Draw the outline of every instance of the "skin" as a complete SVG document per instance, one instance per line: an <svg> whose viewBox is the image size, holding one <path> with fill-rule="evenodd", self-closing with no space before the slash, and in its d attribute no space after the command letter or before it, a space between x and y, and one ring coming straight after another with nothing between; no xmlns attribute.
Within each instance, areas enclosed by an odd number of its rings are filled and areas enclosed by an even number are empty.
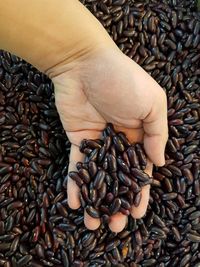
<svg viewBox="0 0 200 267"><path fill-rule="evenodd" d="M107 122L112 122L116 130L124 131L131 142L143 142L149 161L145 171L152 176L152 163L159 166L164 165L164 151L168 135L167 122L167 106L165 94L161 87L138 65L123 54L117 47L97 20L76 0L32 0L28 2L24 0L8 0L0 2L0 47L22 57L48 75L54 83L56 104L63 126L72 145L70 155L69 171L76 170L75 165L77 161L83 160L83 155L79 151L79 146L82 139L94 139L99 137ZM79 194L79 188L69 177L67 189L69 206L73 209L77 209L80 205ZM132 207L131 214L134 218L141 218L145 213L149 198L149 186L142 188L142 199L139 207ZM125 226L127 222L127 217L119 213L111 217L110 229L115 232L120 232ZM93 219L85 211L85 226L92 230L98 228L100 223L98 219ZM19 39L19 31L21 34Z"/></svg>

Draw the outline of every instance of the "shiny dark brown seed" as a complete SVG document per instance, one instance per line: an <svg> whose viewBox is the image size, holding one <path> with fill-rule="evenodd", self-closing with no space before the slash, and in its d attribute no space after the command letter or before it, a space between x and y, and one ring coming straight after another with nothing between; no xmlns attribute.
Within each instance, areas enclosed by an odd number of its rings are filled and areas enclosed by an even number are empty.
<svg viewBox="0 0 200 267"><path fill-rule="evenodd" d="M83 199L89 203L90 205L91 203L91 201L89 197L89 193L88 188L86 184L83 184L81 188L81 191Z"/></svg>
<svg viewBox="0 0 200 267"><path fill-rule="evenodd" d="M112 203L110 210L112 215L116 214L120 209L121 205L121 199L119 198L115 198Z"/></svg>
<svg viewBox="0 0 200 267"><path fill-rule="evenodd" d="M171 193L167 193L162 195L162 199L164 200L168 200L166 201L174 199L177 197L177 193L173 192Z"/></svg>
<svg viewBox="0 0 200 267"><path fill-rule="evenodd" d="M91 233L86 234L83 238L82 241L83 246L86 247L90 245L90 244L94 242L95 238L95 234L91 232Z"/></svg>
<svg viewBox="0 0 200 267"><path fill-rule="evenodd" d="M0 169L0 175L6 174L12 171L12 166L6 165L8 166L2 167Z"/></svg>
<svg viewBox="0 0 200 267"><path fill-rule="evenodd" d="M99 163L102 162L103 158L104 158L107 151L105 144L104 146L102 146L99 150L98 157L98 161Z"/></svg>
<svg viewBox="0 0 200 267"><path fill-rule="evenodd" d="M97 171L97 166L95 162L94 161L90 161L88 164L88 167L89 173L92 178L96 175Z"/></svg>
<svg viewBox="0 0 200 267"><path fill-rule="evenodd" d="M126 164L126 162L119 158L117 158L117 162L119 169L123 170L121 171L127 174L131 173L130 172L129 166Z"/></svg>
<svg viewBox="0 0 200 267"><path fill-rule="evenodd" d="M120 240L119 239L115 239L106 244L105 251L108 252L112 250L120 244Z"/></svg>
<svg viewBox="0 0 200 267"><path fill-rule="evenodd" d="M116 172L117 170L117 165L116 158L111 154L110 153L107 157L108 161L109 171L112 172Z"/></svg>
<svg viewBox="0 0 200 267"><path fill-rule="evenodd" d="M121 182L126 186L130 187L132 183L131 179L125 174L121 171L118 172L118 177Z"/></svg>
<svg viewBox="0 0 200 267"><path fill-rule="evenodd" d="M129 146L131 145L125 134L123 132L119 132L118 135L122 142L123 142L124 146L130 147Z"/></svg>
<svg viewBox="0 0 200 267"><path fill-rule="evenodd" d="M188 240L192 242L199 243L200 241L200 235L196 234L192 234L188 233L186 236Z"/></svg>
<svg viewBox="0 0 200 267"><path fill-rule="evenodd" d="M88 163L90 161L96 161L96 158L97 160L99 150L98 149L94 149L88 156L87 159Z"/></svg>
<svg viewBox="0 0 200 267"><path fill-rule="evenodd" d="M190 254L185 254L185 256L181 259L180 263L180 267L182 267L186 266L186 265L190 260L192 255L189 253Z"/></svg>
<svg viewBox="0 0 200 267"><path fill-rule="evenodd" d="M198 218L200 218L200 211L196 211L192 212L189 216L189 220L194 220Z"/></svg>
<svg viewBox="0 0 200 267"><path fill-rule="evenodd" d="M82 182L89 183L91 179L91 178L89 174L88 170L84 169L86 168L80 168L82 169L78 170L78 173L79 177L84 181Z"/></svg>
<svg viewBox="0 0 200 267"><path fill-rule="evenodd" d="M127 151L127 152L131 166L135 168L138 168L139 166L139 161L135 150L134 147L129 147Z"/></svg>
<svg viewBox="0 0 200 267"><path fill-rule="evenodd" d="M136 168L131 168L131 174L137 179L142 182L149 182L150 180L150 179L149 175L143 172L143 171Z"/></svg>
<svg viewBox="0 0 200 267"><path fill-rule="evenodd" d="M97 142L94 140L86 140L85 142L85 146L89 146L87 147L94 149L96 148L99 149L101 148L101 145Z"/></svg>
<svg viewBox="0 0 200 267"><path fill-rule="evenodd" d="M37 244L36 247L36 253L39 258L45 259L45 256L44 249L41 244Z"/></svg>
<svg viewBox="0 0 200 267"><path fill-rule="evenodd" d="M136 195L133 203L135 207L138 207L140 204L142 197L141 191L140 193L139 191Z"/></svg>
<svg viewBox="0 0 200 267"><path fill-rule="evenodd" d="M121 195L126 194L129 190L129 188L125 186L121 186L119 189L119 195Z"/></svg>
<svg viewBox="0 0 200 267"><path fill-rule="evenodd" d="M106 196L106 202L109 203L107 204L112 203L113 199L114 201L114 197L113 193L109 192Z"/></svg>
<svg viewBox="0 0 200 267"><path fill-rule="evenodd" d="M86 209L86 211L91 217L96 218L100 218L100 214L99 211L91 206L87 206Z"/></svg>
<svg viewBox="0 0 200 267"><path fill-rule="evenodd" d="M32 259L32 255L27 255L23 256L20 260L19 259L17 263L18 265L19 266L27 266L27 265Z"/></svg>
<svg viewBox="0 0 200 267"><path fill-rule="evenodd" d="M89 192L89 196L92 202L95 203L97 201L98 195L97 191L98 190L94 189L93 183L90 184Z"/></svg>
<svg viewBox="0 0 200 267"><path fill-rule="evenodd" d="M116 148L119 152L123 152L124 150L125 149L123 144L120 138L116 135L114 136L113 137L113 142Z"/></svg>
<svg viewBox="0 0 200 267"><path fill-rule="evenodd" d="M100 189L104 181L105 177L105 171L103 170L99 170L96 175L94 179L94 188L96 189Z"/></svg>
<svg viewBox="0 0 200 267"><path fill-rule="evenodd" d="M18 208L20 208L24 205L23 202L19 201L16 201L11 203L7 206L7 210L12 210Z"/></svg>
<svg viewBox="0 0 200 267"><path fill-rule="evenodd" d="M130 210L131 208L130 204L129 203L126 199L122 198L121 199L121 207L122 207L127 210Z"/></svg>
<svg viewBox="0 0 200 267"><path fill-rule="evenodd" d="M83 184L83 180L82 180L77 172L70 172L69 175L70 178L76 182L78 186L82 186Z"/></svg>
<svg viewBox="0 0 200 267"><path fill-rule="evenodd" d="M185 168L182 170L184 177L185 175L188 185L191 185L193 183L194 179L192 172L191 173L190 169Z"/></svg>

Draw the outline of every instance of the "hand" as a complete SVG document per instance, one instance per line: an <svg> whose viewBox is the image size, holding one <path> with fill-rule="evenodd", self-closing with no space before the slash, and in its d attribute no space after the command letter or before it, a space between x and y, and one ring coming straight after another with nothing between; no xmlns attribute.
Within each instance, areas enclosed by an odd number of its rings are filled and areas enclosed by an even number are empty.
<svg viewBox="0 0 200 267"><path fill-rule="evenodd" d="M54 70L53 76L53 80L55 87L55 95L57 108L64 128L72 145L70 155L69 171L74 171L76 162L83 160L84 155L79 152L79 146L82 139L94 139L99 137L107 122L113 123L116 130L124 131L131 142L143 142L145 150L149 159L149 163L145 171L152 176L152 162L156 165L164 165L164 151L168 135L167 122L167 107L165 94L161 87L138 65L127 57L116 47L106 49L100 48L93 51L84 57L71 63ZM80 208L79 189L74 181L68 178L68 184L67 189L69 206L73 209ZM142 199L139 207L132 207L131 215L135 218L141 218L145 213L147 208L149 197L149 185L142 188ZM125 227L127 220L126 216L118 212L116 215L112 216L109 226L112 231L119 232ZM100 220L92 218L85 211L85 224L87 228L93 230L99 227Z"/></svg>

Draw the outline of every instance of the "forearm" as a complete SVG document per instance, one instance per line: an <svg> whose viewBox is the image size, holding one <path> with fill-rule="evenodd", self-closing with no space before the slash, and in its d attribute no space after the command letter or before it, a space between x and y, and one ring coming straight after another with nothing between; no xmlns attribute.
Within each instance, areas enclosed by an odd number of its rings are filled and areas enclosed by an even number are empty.
<svg viewBox="0 0 200 267"><path fill-rule="evenodd" d="M105 46L113 46L113 42L100 24L86 8L76 0L8 0L0 2L0 48L11 52L23 58L35 66L42 71L50 74L52 67L73 61L74 59L83 57L93 49L96 47Z"/></svg>

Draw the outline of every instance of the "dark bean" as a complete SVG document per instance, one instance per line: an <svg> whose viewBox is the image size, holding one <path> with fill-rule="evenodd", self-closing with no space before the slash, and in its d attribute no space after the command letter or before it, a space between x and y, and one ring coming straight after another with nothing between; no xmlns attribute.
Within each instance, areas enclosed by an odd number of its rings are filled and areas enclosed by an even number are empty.
<svg viewBox="0 0 200 267"><path fill-rule="evenodd" d="M118 173L118 177L120 180L124 185L129 187L130 185L131 187L132 182L130 178L122 172L120 170Z"/></svg>
<svg viewBox="0 0 200 267"><path fill-rule="evenodd" d="M142 197L141 191L140 193L139 191L136 195L133 203L135 207L138 207L140 204Z"/></svg>
<svg viewBox="0 0 200 267"><path fill-rule="evenodd" d="M164 200L168 200L166 201L174 199L177 197L177 193L171 192L173 193L167 193L162 195L162 199Z"/></svg>
<svg viewBox="0 0 200 267"><path fill-rule="evenodd" d="M139 167L139 161L134 148L133 147L129 147L131 148L128 148L127 152L131 166L137 168Z"/></svg>
<svg viewBox="0 0 200 267"><path fill-rule="evenodd" d="M69 175L70 178L76 182L78 186L82 186L83 185L83 181L78 174L79 173L74 172L70 172Z"/></svg>
<svg viewBox="0 0 200 267"><path fill-rule="evenodd" d="M127 174L131 172L130 171L129 166L124 162L126 161L121 160L123 159L117 158L117 163L119 167L119 170L120 168L123 172Z"/></svg>
<svg viewBox="0 0 200 267"><path fill-rule="evenodd" d="M192 242L199 243L200 241L200 235L195 234L195 235L188 233L187 235L187 239Z"/></svg>
<svg viewBox="0 0 200 267"><path fill-rule="evenodd" d="M80 177L80 178L84 181L82 182L89 183L91 179L89 173L85 168L80 168L82 169L78 170L78 173ZM69 175L71 178L70 174Z"/></svg>
<svg viewBox="0 0 200 267"><path fill-rule="evenodd" d="M95 162L94 161L90 161L88 164L88 168L90 176L93 177L96 175L97 171L97 166Z"/></svg>
<svg viewBox="0 0 200 267"><path fill-rule="evenodd" d="M101 162L103 159L105 155L107 150L105 145L103 146L99 149L98 157L98 161Z"/></svg>
<svg viewBox="0 0 200 267"><path fill-rule="evenodd" d="M96 175L95 179L94 180L94 188L99 189L100 189L104 181L105 177L105 171L101 170L99 170Z"/></svg>
<svg viewBox="0 0 200 267"><path fill-rule="evenodd" d="M100 216L99 211L91 206L87 206L86 209L87 213L92 217L95 218L99 218Z"/></svg>
<svg viewBox="0 0 200 267"><path fill-rule="evenodd" d="M26 255L20 259L17 263L19 266L25 266L32 260L32 256L30 255Z"/></svg>
<svg viewBox="0 0 200 267"><path fill-rule="evenodd" d="M200 211L195 211L189 215L189 220L194 220L198 218L200 218Z"/></svg>
<svg viewBox="0 0 200 267"><path fill-rule="evenodd" d="M140 170L135 168L131 168L131 174L137 179L142 182L148 182L150 179L150 177L148 176L149 175Z"/></svg>
<svg viewBox="0 0 200 267"><path fill-rule="evenodd" d="M124 146L120 138L116 135L114 136L113 137L113 142L116 148L119 152L123 152L124 150Z"/></svg>
<svg viewBox="0 0 200 267"><path fill-rule="evenodd" d="M111 209L110 209L112 214L116 214L120 209L121 205L121 199L120 198L116 198L115 200L114 198L112 205L111 204Z"/></svg>

